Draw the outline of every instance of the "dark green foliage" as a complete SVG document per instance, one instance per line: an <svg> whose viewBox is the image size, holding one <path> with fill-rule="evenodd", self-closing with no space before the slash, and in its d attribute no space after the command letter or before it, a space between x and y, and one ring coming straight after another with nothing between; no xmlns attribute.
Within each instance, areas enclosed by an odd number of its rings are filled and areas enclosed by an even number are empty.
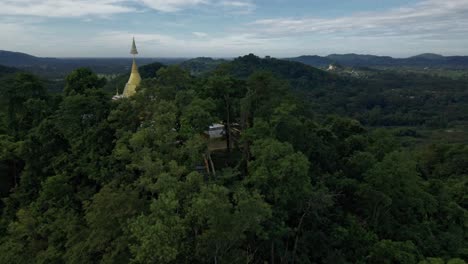
<svg viewBox="0 0 468 264"><path fill-rule="evenodd" d="M229 73L238 78L246 78L257 71L267 71L279 78L290 80L293 87L299 89L310 89L316 87L338 83L344 83L343 79L337 76L303 64L276 59L262 59L252 54L251 54L238 58L231 62L220 66L221 70Z"/></svg>
<svg viewBox="0 0 468 264"><path fill-rule="evenodd" d="M2 77L6 75L15 73L19 71L18 69L10 67L5 67L7 66L0 65L0 77Z"/></svg>
<svg viewBox="0 0 468 264"><path fill-rule="evenodd" d="M64 95L73 95L80 94L84 93L86 89L95 89L102 88L106 84L106 80L104 78L100 78L88 68L80 68L75 70L66 77L66 84L64 90Z"/></svg>
<svg viewBox="0 0 468 264"><path fill-rule="evenodd" d="M403 242L395 242L388 240L382 240L373 247L369 256L368 263L376 263L389 264L395 263L408 264L417 263L418 257L417 251L415 245L409 241Z"/></svg>
<svg viewBox="0 0 468 264"><path fill-rule="evenodd" d="M166 67L163 64L159 63L155 62L157 63L153 63L149 64L139 67L139 72L142 79L155 78L157 75L157 73L161 68Z"/></svg>
<svg viewBox="0 0 468 264"><path fill-rule="evenodd" d="M22 73L2 88L2 100L6 106L0 110L0 178L2 199L0 225L0 263L409 263L462 263L467 257L467 200L468 150L465 144L439 144L405 147L402 138L419 136L411 129L395 131L365 127L359 121L336 115L322 115L310 110L317 107L298 99L289 89L303 85L315 90L331 82L338 90L344 79L306 66L270 59L263 60L250 54L203 77L194 77L177 66L162 68L156 64L149 67L135 97L113 101L100 89L104 83L90 70L78 69L67 78L67 89L63 96L51 97L36 77ZM211 124L222 121L228 128L226 150L214 150L209 147L212 143L204 133ZM378 114L372 117L378 122L385 117ZM281 80L292 75L296 81Z"/></svg>
<svg viewBox="0 0 468 264"><path fill-rule="evenodd" d="M239 78L246 79L256 71L269 71L275 76L288 81L292 89L300 94L309 103L312 110L320 114L336 114L353 118L358 120L365 125L376 126L423 126L431 128L445 128L459 123L466 124L468 110L467 77L450 78L429 72L418 72L391 70L363 69L349 69L342 73L326 72L300 63L276 59L262 59L252 54L236 59L231 62L220 65L217 71L227 73Z"/></svg>
<svg viewBox="0 0 468 264"><path fill-rule="evenodd" d="M393 71L378 71L364 78L356 79L347 85L340 88L331 87L314 89L304 93L312 102L316 111L324 113L329 112L347 116L357 119L366 125L377 126L422 126L440 128L445 128L458 122L466 122L467 118L467 78L451 79L446 77L432 76L428 74L406 73L401 73Z"/></svg>
<svg viewBox="0 0 468 264"><path fill-rule="evenodd" d="M203 57L192 59L182 62L180 65L180 67L190 72L193 76L198 76L210 73L216 69L221 64L226 62L226 60L222 59L215 59Z"/></svg>
<svg viewBox="0 0 468 264"><path fill-rule="evenodd" d="M0 91L2 106L0 109L5 115L6 124L12 134L16 137L24 136L24 132L31 128L33 126L42 118L47 115L48 110L46 91L41 80L32 74L24 73L17 73L17 74L4 80L2 89Z"/></svg>

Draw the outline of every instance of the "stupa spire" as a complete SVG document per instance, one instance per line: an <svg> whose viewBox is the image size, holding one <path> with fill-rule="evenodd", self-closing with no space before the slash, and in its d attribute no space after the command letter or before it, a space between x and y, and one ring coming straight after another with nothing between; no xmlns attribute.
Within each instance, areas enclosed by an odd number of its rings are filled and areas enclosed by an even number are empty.
<svg viewBox="0 0 468 264"><path fill-rule="evenodd" d="M132 47L130 53L130 54L134 55L134 56L138 54L138 53L135 42L135 38L133 37Z"/></svg>

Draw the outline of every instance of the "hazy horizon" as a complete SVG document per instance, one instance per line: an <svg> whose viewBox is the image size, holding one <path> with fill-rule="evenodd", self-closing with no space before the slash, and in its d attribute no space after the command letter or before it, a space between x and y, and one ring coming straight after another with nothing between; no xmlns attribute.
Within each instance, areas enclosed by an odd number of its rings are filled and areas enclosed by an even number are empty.
<svg viewBox="0 0 468 264"><path fill-rule="evenodd" d="M283 59L290 58L305 56L315 56L326 57L332 55L357 55L370 56L387 57L391 57L395 59L402 59L414 57L421 55L427 54L440 55L445 57L456 56L468 57L468 55L462 54L449 55L426 52L421 52L416 54L407 56L400 57L387 55L383 54L369 54L361 53L363 54L353 53L334 53L321 55L317 54L299 54L286 57L281 57L266 55L264 56L269 56L273 58ZM97 57L75 56L77 57L69 56L62 57L40 56L20 51L12 50L0 50L1 51L10 52L21 53L29 55L40 58L63 59L132 59L131 55L125 56L105 56ZM137 59L185 59L204 58L219 59L232 60L244 56L251 54L261 57L263 57L259 55L254 53L248 53L242 54L236 56L226 57L205 56L205 55L185 57L156 56L152 57L146 56L137 56Z"/></svg>
<svg viewBox="0 0 468 264"><path fill-rule="evenodd" d="M136 38L141 57L189 58L203 57L231 58L251 53L261 56L269 55L277 58L305 55L319 55L356 53L403 58L425 53L435 53L447 56L468 54L468 0L412 0L408 1L398 0L381 2L368 0L343 1L296 0L292 1L280 0L120 0L0 0L1 7L0 32L1 49L22 52L41 57L69 58L74 57L127 57L132 36Z"/></svg>

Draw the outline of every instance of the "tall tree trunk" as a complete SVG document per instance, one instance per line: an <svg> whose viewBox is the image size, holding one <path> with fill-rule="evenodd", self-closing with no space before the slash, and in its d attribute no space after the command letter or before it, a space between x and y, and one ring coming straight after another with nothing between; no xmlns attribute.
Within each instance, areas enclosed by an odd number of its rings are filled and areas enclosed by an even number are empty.
<svg viewBox="0 0 468 264"><path fill-rule="evenodd" d="M226 136L227 152L230 153L231 151L231 128L230 113L230 109L229 96L227 96L226 101L226 123L225 127L226 131Z"/></svg>
<svg viewBox="0 0 468 264"><path fill-rule="evenodd" d="M295 238L293 251L292 256L292 263L295 263L295 259L297 250L300 233L303 225L304 220L308 213L311 208L311 203L309 200L307 207L302 215L298 224Z"/></svg>
<svg viewBox="0 0 468 264"><path fill-rule="evenodd" d="M16 189L17 185L17 175L18 177L17 165L16 161L13 161L13 166L14 182L14 186Z"/></svg>
<svg viewBox="0 0 468 264"><path fill-rule="evenodd" d="M274 241L271 242L270 258L270 264L274 264L275 260L274 247Z"/></svg>
<svg viewBox="0 0 468 264"><path fill-rule="evenodd" d="M241 100L241 133L247 130L250 126L250 114L252 102L251 102L248 94L247 97ZM242 167L243 177L247 177L248 173L248 169L250 157L250 146L248 140L245 140L241 135L242 143L242 147L243 163L242 161L243 166Z"/></svg>
<svg viewBox="0 0 468 264"><path fill-rule="evenodd" d="M208 176L210 175L210 168L207 157L205 156L207 155L203 155L203 159L204 159L205 166Z"/></svg>
<svg viewBox="0 0 468 264"><path fill-rule="evenodd" d="M214 177L216 177L216 173L214 164L211 157L211 156L210 152L208 155L208 159L210 163L212 171Z"/></svg>

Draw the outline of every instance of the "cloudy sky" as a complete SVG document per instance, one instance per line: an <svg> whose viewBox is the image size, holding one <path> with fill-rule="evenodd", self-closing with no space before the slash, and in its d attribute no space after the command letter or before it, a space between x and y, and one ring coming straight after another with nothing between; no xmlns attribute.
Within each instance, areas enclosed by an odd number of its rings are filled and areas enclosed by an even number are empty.
<svg viewBox="0 0 468 264"><path fill-rule="evenodd" d="M468 55L468 0L232 0L0 0L0 50L20 51L39 56L62 57L128 57L132 35L135 36L141 57L192 57L197 56L230 57L253 53L261 56L268 55L280 57L308 54L326 55L333 53L355 53L385 55L403 57L429 52L447 55Z"/></svg>

